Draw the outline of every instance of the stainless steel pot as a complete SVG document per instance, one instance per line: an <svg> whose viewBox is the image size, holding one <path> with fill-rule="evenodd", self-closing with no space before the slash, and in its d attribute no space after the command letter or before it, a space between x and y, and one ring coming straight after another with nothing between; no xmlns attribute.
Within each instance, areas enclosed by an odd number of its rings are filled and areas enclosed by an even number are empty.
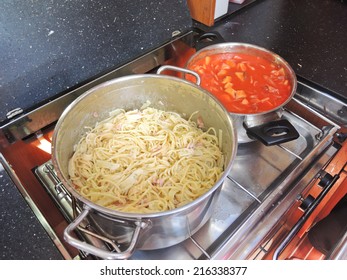
<svg viewBox="0 0 347 280"><path fill-rule="evenodd" d="M222 53L245 53L263 58L279 66L284 68L287 78L292 89L290 95L284 103L265 112L250 114L242 114L230 112L230 114L234 121L237 131L239 143L246 143L251 141L258 140L267 145L273 145L282 143L293 140L299 137L299 135L295 128L285 119L281 119L284 107L292 98L296 91L297 85L297 81L295 73L288 63L280 56L264 48L255 45L243 43L219 43L205 46L190 57L186 64L186 68L190 69L195 62L210 55Z"/></svg>
<svg viewBox="0 0 347 280"><path fill-rule="evenodd" d="M133 253L135 249L155 249L162 248L176 244L186 239L203 226L210 217L225 178L230 172L237 148L237 138L234 124L225 108L209 93L197 85L182 79L165 75L145 74L127 76L108 81L93 88L78 98L67 107L58 121L54 133L52 143L52 160L58 176L82 209L81 213L65 230L64 237L69 244L81 250L105 259L122 259L129 258ZM79 194L73 187L68 174L68 162L73 153L74 146L85 132L85 127L92 127L99 121L108 117L108 113L119 108L127 110L139 109L142 105L149 101L152 107L168 111L174 111L188 118L193 112L198 111L204 121L206 127L213 127L222 131L222 150L225 157L225 170L219 179L209 191L189 204L173 210L149 214L124 213L103 207L92 202ZM112 252L81 241L73 237L72 231L79 227L86 218L101 236L117 241L125 249L119 252ZM169 67L163 67L158 70L159 74ZM188 70L179 69L184 72Z"/></svg>

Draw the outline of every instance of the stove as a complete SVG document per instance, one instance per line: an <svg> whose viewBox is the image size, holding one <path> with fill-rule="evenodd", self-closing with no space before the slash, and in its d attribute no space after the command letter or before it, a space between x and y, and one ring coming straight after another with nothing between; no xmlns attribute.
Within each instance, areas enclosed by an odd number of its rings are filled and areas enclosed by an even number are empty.
<svg viewBox="0 0 347 280"><path fill-rule="evenodd" d="M319 252L303 255L293 253L303 251L304 246L316 250L309 242L306 235L310 228L329 211L347 191L347 184L342 184L345 165L341 165L339 170L333 169L330 165L336 166L335 160L347 162L345 128L347 124L347 111L344 102L326 93L307 82L299 80L297 92L294 97L284 108L283 118L287 118L300 134L298 139L275 146L266 146L256 141L239 144L236 158L232 169L222 187L217 206L208 222L197 232L184 241L171 247L155 250L136 250L131 254L130 259L275 259L346 258L346 236L342 237L328 256ZM107 80L130 74L149 73L154 72L161 65L170 65L183 66L188 57L195 52L193 47L197 33L193 31L176 37L170 42L132 61L81 87L7 123L2 128L2 142L6 142L1 149L8 163L8 167L15 175L17 186L33 209L52 240L65 258L92 259L101 258L78 250L66 242L63 237L63 232L81 211L73 198L58 178L51 162L49 150L54 124L66 106L78 96L93 86ZM123 252L128 246L127 241L107 239L85 219L75 232L77 238L96 247L109 252ZM327 182L323 188L321 182Z"/></svg>

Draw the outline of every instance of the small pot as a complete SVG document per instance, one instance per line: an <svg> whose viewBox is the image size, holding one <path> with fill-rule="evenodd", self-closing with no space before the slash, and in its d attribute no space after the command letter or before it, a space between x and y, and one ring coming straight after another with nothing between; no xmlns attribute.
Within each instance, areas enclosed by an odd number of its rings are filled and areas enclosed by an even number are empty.
<svg viewBox="0 0 347 280"><path fill-rule="evenodd" d="M190 58L186 64L186 68L190 69L195 62L210 55L224 53L244 53L264 58L269 61L284 68L289 83L291 87L291 92L288 98L280 105L264 112L251 114L247 113L236 113L230 112L230 115L234 121L237 131L239 143L246 143L251 141L258 140L267 146L279 144L299 138L299 134L291 123L286 119L282 118L284 107L292 98L296 91L297 85L297 81L295 73L288 63L282 58L276 54L266 49L254 45L243 43L219 43L211 44L202 40L198 42L199 50L193 55ZM219 42L222 40L220 36L217 38ZM201 45L202 41L206 44Z"/></svg>
<svg viewBox="0 0 347 280"><path fill-rule="evenodd" d="M130 257L135 249L152 250L174 245L188 238L203 226L210 217L224 181L231 169L237 148L237 138L234 125L226 109L208 92L197 85L182 79L170 76L150 74L132 75L119 78L101 84L91 89L77 99L67 107L59 119L54 132L52 143L52 161L58 176L82 210L80 214L65 230L64 237L69 244L81 250L104 259L125 259ZM74 146L85 132L85 127L92 127L98 122L108 117L108 113L116 109L122 108L127 111L141 108L142 105L149 101L152 107L167 111L174 111L188 118L194 112L198 111L204 122L206 127L213 127L222 131L222 150L225 159L224 171L217 182L204 194L195 200L181 207L168 211L147 214L127 213L113 210L96 204L84 197L75 190L68 174L68 162L73 153ZM112 252L81 241L75 238L72 233L86 218L96 231L103 237L114 240L125 249L120 252ZM182 69L183 73L189 70ZM116 245L115 249L120 250ZM159 69L159 73L164 69Z"/></svg>

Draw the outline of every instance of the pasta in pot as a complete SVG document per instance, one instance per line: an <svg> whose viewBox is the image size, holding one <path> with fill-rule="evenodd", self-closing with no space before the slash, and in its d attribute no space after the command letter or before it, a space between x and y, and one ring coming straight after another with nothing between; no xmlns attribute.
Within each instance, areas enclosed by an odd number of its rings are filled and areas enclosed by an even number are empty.
<svg viewBox="0 0 347 280"><path fill-rule="evenodd" d="M69 162L69 176L75 188L82 196L99 205L112 209L124 212L143 213L152 213L174 209L195 200L210 189L220 177L224 167L224 160L220 145L221 140L214 128L208 128L205 132L201 128L201 120L196 123L192 120L192 115L187 121L177 113L163 111L149 107L145 109L129 111L119 110L109 118L99 123L88 131L75 147L75 151Z"/></svg>

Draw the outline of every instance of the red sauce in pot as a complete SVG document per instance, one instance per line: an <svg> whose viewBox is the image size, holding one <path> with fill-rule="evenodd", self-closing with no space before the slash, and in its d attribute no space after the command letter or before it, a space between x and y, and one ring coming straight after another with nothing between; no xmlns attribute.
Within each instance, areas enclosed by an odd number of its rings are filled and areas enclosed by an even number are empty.
<svg viewBox="0 0 347 280"><path fill-rule="evenodd" d="M198 72L201 78L201 87L207 90L217 97L229 112L247 114L266 112L271 110L283 104L289 97L291 93L291 86L287 78L284 68L273 63L263 58L243 53L221 53L207 56L188 65L188 69ZM187 77L187 79L193 81L194 77Z"/></svg>

